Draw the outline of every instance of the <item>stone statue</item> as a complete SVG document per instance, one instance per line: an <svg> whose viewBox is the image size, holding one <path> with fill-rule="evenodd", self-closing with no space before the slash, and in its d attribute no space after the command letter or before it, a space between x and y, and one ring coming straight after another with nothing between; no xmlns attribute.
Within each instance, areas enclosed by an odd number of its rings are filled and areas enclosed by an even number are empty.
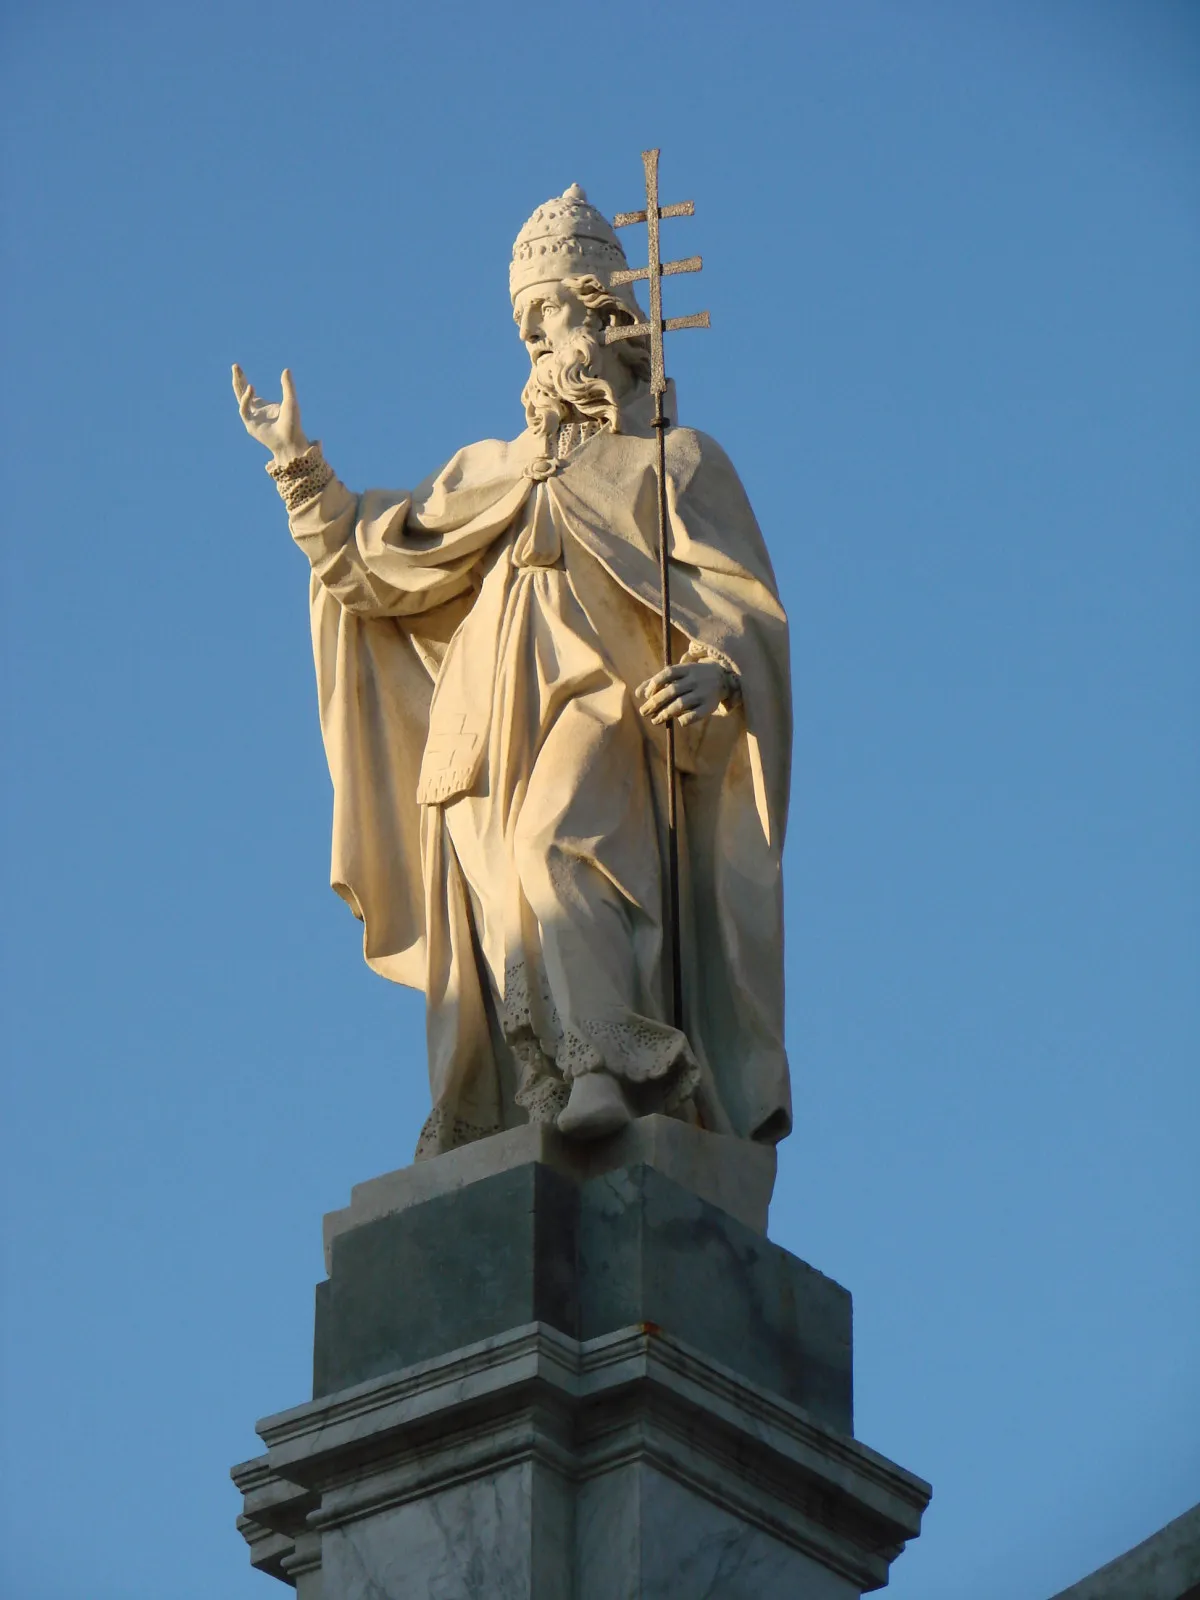
<svg viewBox="0 0 1200 1600"><path fill-rule="evenodd" d="M774 1144L790 1130L790 1093L783 1033L781 855L787 807L791 725L787 624L762 536L732 463L706 434L673 425L665 439L674 663L664 670L658 651L657 504L646 341L604 342L604 329L644 320L631 286L610 281L627 263L614 231L576 184L535 211L518 236L509 273L515 323L531 357L520 436L469 445L411 492L347 490L303 431L291 374L283 372L281 404L263 402L236 365L232 380L246 430L273 454L267 468L287 505L292 535L311 563L311 619L322 732L334 789L332 884L364 926L364 956L375 972L425 991L432 1106L415 1154L434 1155L526 1120L551 1121L568 1137L600 1138L640 1115L664 1111L705 1129ZM672 1026L665 990L669 925L664 915L665 725L673 720L677 746L684 1028Z"/></svg>

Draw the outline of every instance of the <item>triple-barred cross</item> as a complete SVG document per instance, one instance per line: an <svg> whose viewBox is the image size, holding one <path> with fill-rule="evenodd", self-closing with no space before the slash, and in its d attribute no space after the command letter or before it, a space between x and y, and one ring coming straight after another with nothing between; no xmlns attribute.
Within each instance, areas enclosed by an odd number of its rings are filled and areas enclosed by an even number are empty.
<svg viewBox="0 0 1200 1600"><path fill-rule="evenodd" d="M679 329L711 326L708 311L688 316L663 319L661 282L663 277L702 270L702 257L696 256L664 263L660 259L660 219L694 215L694 204L690 201L664 206L659 206L658 183L659 148L641 153L645 170L646 206L643 210L617 214L613 219L613 227L619 228L645 222L648 230L648 265L642 268L620 270L610 274L613 285L644 281L648 283L650 306L648 321L607 328L604 336L606 344L636 337L649 337L651 349L651 388L659 403L667 388L664 365L663 333Z"/></svg>

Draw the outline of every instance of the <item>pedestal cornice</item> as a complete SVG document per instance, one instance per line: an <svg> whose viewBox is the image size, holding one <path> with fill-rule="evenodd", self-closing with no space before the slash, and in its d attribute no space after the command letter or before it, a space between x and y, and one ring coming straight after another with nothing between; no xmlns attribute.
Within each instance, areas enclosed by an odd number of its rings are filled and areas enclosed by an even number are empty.
<svg viewBox="0 0 1200 1600"><path fill-rule="evenodd" d="M300 1510L309 1534L329 1530L521 1461L538 1461L577 1485L636 1459L866 1590L885 1584L889 1564L917 1532L931 1490L923 1481L652 1325L642 1325L587 1341L575 1341L542 1324L531 1324L475 1346L265 1419L257 1426L269 1453L233 1471L247 1499L242 1533L271 1560L255 1562L286 1578Z"/></svg>

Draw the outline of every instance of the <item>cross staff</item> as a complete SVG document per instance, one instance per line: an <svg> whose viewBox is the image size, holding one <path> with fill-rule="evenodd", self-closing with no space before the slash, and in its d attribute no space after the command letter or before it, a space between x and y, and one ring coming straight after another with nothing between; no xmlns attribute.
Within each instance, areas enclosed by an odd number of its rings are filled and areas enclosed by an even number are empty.
<svg viewBox="0 0 1200 1600"><path fill-rule="evenodd" d="M614 285L647 281L650 301L649 321L607 328L604 343L648 335L651 349L651 387L654 398L653 426L655 430L662 657L664 670L672 665L666 487L665 432L668 425L663 406L667 385L664 363L663 334L678 329L710 326L708 311L686 317L662 318L662 277L700 271L703 263L699 256L663 263L660 258L660 219L695 215L691 200L660 208L658 192L658 148L642 152L645 173L646 209L614 216L614 228L647 223L647 267L613 272L609 281ZM667 756L667 865L669 917L671 936L672 1021L676 1028L683 1030L683 1012L678 852L675 720L666 721Z"/></svg>

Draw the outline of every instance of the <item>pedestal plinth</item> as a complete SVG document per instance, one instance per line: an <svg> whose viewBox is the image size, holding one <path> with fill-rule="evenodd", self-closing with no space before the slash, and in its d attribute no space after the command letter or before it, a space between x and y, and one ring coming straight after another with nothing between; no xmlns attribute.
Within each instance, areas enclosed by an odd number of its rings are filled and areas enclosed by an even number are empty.
<svg viewBox="0 0 1200 1600"><path fill-rule="evenodd" d="M582 1152L545 1127L521 1128L358 1187L350 1207L325 1219L329 1279L317 1288L313 1401L257 1424L268 1452L232 1470L246 1503L239 1525L256 1566L296 1587L300 1600L842 1600L885 1584L890 1562L918 1532L930 1487L852 1439L851 1300L845 1290L764 1238L774 1153L655 1117Z"/></svg>

